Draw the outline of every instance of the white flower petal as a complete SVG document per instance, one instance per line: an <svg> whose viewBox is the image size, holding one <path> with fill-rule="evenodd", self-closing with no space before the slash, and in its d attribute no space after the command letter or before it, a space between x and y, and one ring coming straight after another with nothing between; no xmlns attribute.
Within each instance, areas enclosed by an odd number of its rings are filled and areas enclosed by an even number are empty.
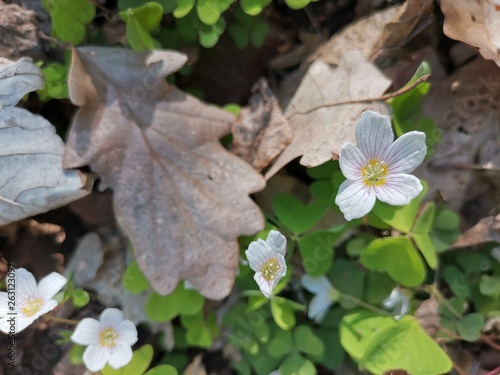
<svg viewBox="0 0 500 375"><path fill-rule="evenodd" d="M40 309L40 310L33 316L37 318L48 312L53 310L54 309L58 306L58 302L55 300L50 300L48 301L47 301L42 305Z"/></svg>
<svg viewBox="0 0 500 375"><path fill-rule="evenodd" d="M254 276L254 279L258 285L261 291L266 298L270 298L272 294L272 292L274 288L273 283L268 282L263 276L261 271L257 271Z"/></svg>
<svg viewBox="0 0 500 375"><path fill-rule="evenodd" d="M376 196L381 201L394 206L404 205L408 204L422 192L423 187L419 179L413 175L403 174L399 174L397 175L388 175L384 184L380 186L375 187Z"/></svg>
<svg viewBox="0 0 500 375"><path fill-rule="evenodd" d="M137 328L133 322L129 320L123 320L125 321L121 322L117 330L116 331L118 334L118 341L122 343L124 343L130 346L134 345L137 342L138 338Z"/></svg>
<svg viewBox="0 0 500 375"><path fill-rule="evenodd" d="M413 131L404 134L395 141L390 147L384 160L388 165L388 174L408 173L412 171L423 162L426 154L427 148L425 144L425 134L418 131Z"/></svg>
<svg viewBox="0 0 500 375"><path fill-rule="evenodd" d="M327 313L331 305L331 302L328 294L322 293L318 293L311 301L309 305L308 312L308 317L314 320L319 324L323 319Z"/></svg>
<svg viewBox="0 0 500 375"><path fill-rule="evenodd" d="M121 322L124 320L122 311L116 308L106 308L101 314L99 319L101 323L104 328L110 327L117 331L119 327Z"/></svg>
<svg viewBox="0 0 500 375"><path fill-rule="evenodd" d="M313 277L306 274L301 277L301 283L304 288L310 292L315 294L322 293L326 293L328 294L333 287L328 278L324 276L318 277Z"/></svg>
<svg viewBox="0 0 500 375"><path fill-rule="evenodd" d="M368 160L363 154L358 147L348 143L341 146L339 157L339 165L342 172L345 177L350 180L355 180L361 178L361 171L364 166L368 163Z"/></svg>
<svg viewBox="0 0 500 375"><path fill-rule="evenodd" d="M15 284L16 292L16 302L20 302L24 304L24 301L28 298L37 298L38 290L37 283L32 273L23 268L15 269L16 286Z"/></svg>
<svg viewBox="0 0 500 375"><path fill-rule="evenodd" d="M286 255L287 243L286 237L278 231L272 230L271 230L266 240L266 242L271 248L274 252L280 254L284 257Z"/></svg>
<svg viewBox="0 0 500 375"><path fill-rule="evenodd" d="M335 202L339 207L347 221L354 219L360 218L369 213L374 206L376 198L374 189L364 184L364 181L355 181L345 180L340 186L339 191L336 197Z"/></svg>
<svg viewBox="0 0 500 375"><path fill-rule="evenodd" d="M276 285L278 283L280 279L286 275L287 270L287 266L285 258L280 254L276 254L275 259L278 261L279 269L276 273L275 278Z"/></svg>
<svg viewBox="0 0 500 375"><path fill-rule="evenodd" d="M368 160L374 158L382 161L394 140L394 136L391 125L390 118L373 111L367 109L361 116L356 126L356 142L359 149Z"/></svg>
<svg viewBox="0 0 500 375"><path fill-rule="evenodd" d="M41 279L38 285L38 297L45 301L52 299L67 283L67 279L62 275L56 272L53 272Z"/></svg>
<svg viewBox="0 0 500 375"><path fill-rule="evenodd" d="M102 347L98 345L89 345L85 350L83 356L83 361L88 370L95 372L102 370L105 366L107 361L108 361L109 355L108 349L106 347Z"/></svg>
<svg viewBox="0 0 500 375"><path fill-rule="evenodd" d="M16 333L18 333L22 331L33 323L38 317L39 316L28 317L21 314L17 314L15 320L16 318Z"/></svg>
<svg viewBox="0 0 500 375"><path fill-rule="evenodd" d="M110 347L108 360L109 364L112 368L117 369L126 365L132 360L133 352L130 346L125 344L121 344L117 343L112 349Z"/></svg>
<svg viewBox="0 0 500 375"><path fill-rule="evenodd" d="M7 292L0 292L0 316L3 316L7 314L10 310L8 305L9 299L8 301L8 296Z"/></svg>
<svg viewBox="0 0 500 375"><path fill-rule="evenodd" d="M10 325L6 318L0 318L0 331L6 334L8 334L9 333Z"/></svg>
<svg viewBox="0 0 500 375"><path fill-rule="evenodd" d="M392 308L396 306L401 300L401 295L402 293L396 288L392 290L390 296L386 298L383 302L383 306L386 308Z"/></svg>
<svg viewBox="0 0 500 375"><path fill-rule="evenodd" d="M100 340L99 336L103 327L101 323L95 319L91 318L84 318L76 326L75 330L71 336L71 340L76 343L80 345L99 345Z"/></svg>
<svg viewBox="0 0 500 375"><path fill-rule="evenodd" d="M275 255L270 246L266 242L261 239L256 240L258 241L253 241L249 246L248 250L245 251L245 254L249 262L249 265L252 270L257 271L272 257Z"/></svg>

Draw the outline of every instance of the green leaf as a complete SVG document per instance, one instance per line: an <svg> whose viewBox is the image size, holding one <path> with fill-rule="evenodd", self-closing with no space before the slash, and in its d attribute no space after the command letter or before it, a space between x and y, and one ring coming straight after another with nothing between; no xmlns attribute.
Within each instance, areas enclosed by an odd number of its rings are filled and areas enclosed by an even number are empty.
<svg viewBox="0 0 500 375"><path fill-rule="evenodd" d="M496 300L500 300L500 277L496 276L482 275L479 286L481 294L491 297Z"/></svg>
<svg viewBox="0 0 500 375"><path fill-rule="evenodd" d="M251 328L254 334L259 341L260 342L266 344L269 340L271 335L271 331L269 326L266 321L262 321L257 324L251 324Z"/></svg>
<svg viewBox="0 0 500 375"><path fill-rule="evenodd" d="M278 329L267 345L267 351L270 356L277 358L281 358L291 351L293 350L292 335L290 331L286 331L284 330Z"/></svg>
<svg viewBox="0 0 500 375"><path fill-rule="evenodd" d="M128 266L124 274L122 282L123 287L133 294L137 294L145 291L150 287L149 282L144 275L140 269L137 262L134 259Z"/></svg>
<svg viewBox="0 0 500 375"><path fill-rule="evenodd" d="M83 364L83 354L86 348L85 346L75 345L71 348L71 349L69 353L69 359L71 363L75 365L79 365Z"/></svg>
<svg viewBox="0 0 500 375"><path fill-rule="evenodd" d="M386 326L389 326L395 324L395 320L391 317L385 316L381 316L373 312L365 310L359 310L348 314L343 317L340 323L339 330L340 341L342 346L355 361L360 361L364 353L370 335Z"/></svg>
<svg viewBox="0 0 500 375"><path fill-rule="evenodd" d="M402 206L392 206L377 200L372 212L385 223L402 232L409 233L411 230L415 221L416 216L419 205L427 190L427 185L422 181L424 188L420 195L412 200L408 205Z"/></svg>
<svg viewBox="0 0 500 375"><path fill-rule="evenodd" d="M271 310L274 320L279 327L284 330L289 330L295 326L295 319L294 308L288 303L286 299L279 297L274 297L271 301Z"/></svg>
<svg viewBox="0 0 500 375"><path fill-rule="evenodd" d="M177 7L176 8L173 13L174 17L177 18L182 18L188 15L194 6L195 2L195 0L176 0Z"/></svg>
<svg viewBox="0 0 500 375"><path fill-rule="evenodd" d="M204 324L203 315L201 311L200 312L200 313L193 315L182 315L180 316L181 324L186 328L203 326Z"/></svg>
<svg viewBox="0 0 500 375"><path fill-rule="evenodd" d="M82 289L75 289L73 292L73 297L72 295L73 301L73 305L78 308L81 308L85 306L89 303L90 299L89 293Z"/></svg>
<svg viewBox="0 0 500 375"><path fill-rule="evenodd" d="M154 50L154 42L151 36L142 26L135 17L134 15L129 15L127 23L127 38L128 42L133 50L137 51L150 50Z"/></svg>
<svg viewBox="0 0 500 375"><path fill-rule="evenodd" d="M42 69L43 77L44 75L45 85L42 89L37 91L39 96L42 101L46 101L52 99L61 99L68 98L68 89L67 82L68 70L68 66L57 63L51 63Z"/></svg>
<svg viewBox="0 0 500 375"><path fill-rule="evenodd" d="M298 242L299 251L300 251L305 271L310 275L315 277L325 274L330 268L334 252L333 245L338 239L341 233L335 233L328 231L317 231L300 238Z"/></svg>
<svg viewBox="0 0 500 375"><path fill-rule="evenodd" d="M260 291L258 295L250 295L248 301L248 303L246 311L249 312L259 309L261 307L269 301L269 299L264 296L263 296L261 292Z"/></svg>
<svg viewBox="0 0 500 375"><path fill-rule="evenodd" d="M366 233L360 233L355 237L349 240L346 245L346 251L349 256L354 257L359 256L363 248L371 241L376 238L372 234Z"/></svg>
<svg viewBox="0 0 500 375"><path fill-rule="evenodd" d="M363 250L361 254L360 259L363 265L372 270L385 271L397 282L406 286L418 286L425 280L426 274L425 266L419 254L407 237L387 237L377 239L369 243Z"/></svg>
<svg viewBox="0 0 500 375"><path fill-rule="evenodd" d="M422 213L416 221L412 231L413 234L428 234L433 226L433 222L435 213L435 206L433 202L427 204Z"/></svg>
<svg viewBox="0 0 500 375"><path fill-rule="evenodd" d="M62 41L72 43L76 45L82 42L85 36L86 30L86 25L93 21L96 12L94 5L89 0L73 0L69 1L63 0L42 0L42 4L48 11L52 20L52 34L54 36Z"/></svg>
<svg viewBox="0 0 500 375"><path fill-rule="evenodd" d="M205 24L209 26L213 25L219 20L221 12L217 2L214 0L198 0L197 5L197 13L200 20Z"/></svg>
<svg viewBox="0 0 500 375"><path fill-rule="evenodd" d="M206 48L210 48L214 46L217 42L220 36L224 32L226 25L226 21L221 16L216 24L211 26L204 24L200 24L198 30L199 37L199 41L202 46Z"/></svg>
<svg viewBox="0 0 500 375"><path fill-rule="evenodd" d="M464 297L462 298L469 297L470 293L469 283L464 273L459 269L455 266L451 265L450 267L449 265L444 267L443 272L443 277L450 288L457 297Z"/></svg>
<svg viewBox="0 0 500 375"><path fill-rule="evenodd" d="M148 317L153 321L158 322L169 321L176 317L179 313L179 307L175 299L172 294L167 296L162 296L154 292L153 292L146 303L145 307L145 311Z"/></svg>
<svg viewBox="0 0 500 375"><path fill-rule="evenodd" d="M285 0L285 3L292 9L296 10L301 9L308 5L310 2L310 0Z"/></svg>
<svg viewBox="0 0 500 375"><path fill-rule="evenodd" d="M362 298L364 291L365 272L358 266L344 259L338 259L334 264L329 274L335 287L342 293L360 299ZM340 300L340 305L345 309L350 309L356 306L356 304L341 297Z"/></svg>
<svg viewBox="0 0 500 375"><path fill-rule="evenodd" d="M269 24L266 22L259 22L252 28L250 38L251 36L251 41L252 45L256 48L260 48L265 43L269 30Z"/></svg>
<svg viewBox="0 0 500 375"><path fill-rule="evenodd" d="M491 270L491 261L488 255L471 251L459 251L455 256L455 261L459 266L466 274L475 273L483 273Z"/></svg>
<svg viewBox="0 0 500 375"><path fill-rule="evenodd" d="M163 364L156 367L146 372L144 375L178 375L178 372L176 368L172 366L167 364Z"/></svg>
<svg viewBox="0 0 500 375"><path fill-rule="evenodd" d="M282 375L316 375L317 373L315 366L310 361L294 351L287 356L281 364L279 368L279 373Z"/></svg>
<svg viewBox="0 0 500 375"><path fill-rule="evenodd" d="M337 330L333 331L321 329L319 329L314 332L324 343L324 351L322 356L317 361L326 367L331 370L335 370L344 362L345 358L345 352L340 343L340 339Z"/></svg>
<svg viewBox="0 0 500 375"><path fill-rule="evenodd" d="M391 369L403 369L412 374L440 374L448 372L452 369L452 363L450 359L446 354L422 328L414 317L408 316L404 316L402 320L386 326L371 334L367 340L361 363L366 369L374 374L382 374Z"/></svg>
<svg viewBox="0 0 500 375"><path fill-rule="evenodd" d="M241 0L240 3L241 9L247 14L253 16L257 15L266 7L271 3L271 0Z"/></svg>
<svg viewBox="0 0 500 375"><path fill-rule="evenodd" d="M441 231L452 231L459 227L460 218L457 214L450 210L445 208L441 208L441 209L437 211L433 224L433 227Z"/></svg>
<svg viewBox="0 0 500 375"><path fill-rule="evenodd" d="M212 344L212 337L210 331L207 327L203 326L194 326L196 327L191 327L187 330L186 339L189 344L194 346L206 348L210 347Z"/></svg>
<svg viewBox="0 0 500 375"><path fill-rule="evenodd" d="M128 23L131 17L135 18L135 19L142 27L146 32L150 32L156 29L159 25L163 16L163 9L161 5L156 2L149 2L139 7L119 13L124 21Z"/></svg>
<svg viewBox="0 0 500 375"><path fill-rule="evenodd" d="M292 230L295 234L299 234L303 233L309 229L320 220L322 216L326 213L328 206L323 202L319 201L313 202L307 206L303 204L300 200L286 193L276 193L272 200L272 206L275 213L280 222L287 227Z"/></svg>
<svg viewBox="0 0 500 375"><path fill-rule="evenodd" d="M363 300L371 304L376 305L381 305L382 303L396 286L397 285L386 273L382 273L377 271L371 271L367 273L366 278L364 296Z"/></svg>
<svg viewBox="0 0 500 375"><path fill-rule="evenodd" d="M229 34L232 38L239 49L244 49L249 46L250 39L248 34L248 30L243 26L239 24L234 24L229 27Z"/></svg>
<svg viewBox="0 0 500 375"><path fill-rule="evenodd" d="M175 300L178 305L179 313L186 315L191 315L199 313L202 309L204 304L204 297L199 294L196 290L185 290L182 286L179 290L179 287L175 292Z"/></svg>
<svg viewBox="0 0 500 375"><path fill-rule="evenodd" d="M321 356L324 351L324 345L322 341L319 337L314 334L313 330L309 327L304 325L299 325L293 332L294 337L295 341L295 347L301 352L315 356Z"/></svg>
<svg viewBox="0 0 500 375"><path fill-rule="evenodd" d="M431 269L435 269L437 265L438 260L437 253L433 244L430 236L426 234L413 234L412 237L415 243L420 251L424 257L427 263Z"/></svg>
<svg viewBox="0 0 500 375"><path fill-rule="evenodd" d="M151 345L147 344L138 349L134 351L132 359L127 365L116 370L112 368L107 364L102 371L102 375L142 375L146 371L150 364L153 357L153 349Z"/></svg>
<svg viewBox="0 0 500 375"><path fill-rule="evenodd" d="M462 319L455 323L455 325L457 332L464 340L473 342L479 339L481 335L481 332L484 326L484 318L480 314L476 313L465 315Z"/></svg>

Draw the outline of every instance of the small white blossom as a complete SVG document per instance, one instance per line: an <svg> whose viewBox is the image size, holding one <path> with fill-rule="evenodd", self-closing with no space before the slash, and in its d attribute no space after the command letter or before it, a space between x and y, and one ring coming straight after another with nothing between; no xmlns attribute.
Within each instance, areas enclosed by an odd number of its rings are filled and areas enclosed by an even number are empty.
<svg viewBox="0 0 500 375"><path fill-rule="evenodd" d="M265 297L270 298L274 289L282 277L286 275L287 267L285 259L287 240L279 231L271 230L266 240L259 239L251 243L245 253L249 263L250 268L255 271L254 278Z"/></svg>
<svg viewBox="0 0 500 375"><path fill-rule="evenodd" d="M38 285L33 274L23 268L19 268L14 271L15 285L6 278L7 292L0 292L0 330L6 333L13 332L17 333L22 331L42 315L54 309L59 303L52 298L64 287L68 280L59 273L53 272L41 279Z"/></svg>
<svg viewBox="0 0 500 375"><path fill-rule="evenodd" d="M356 126L356 138L357 146L347 143L341 147L339 158L340 169L347 180L341 184L335 201L348 221L361 217L369 213L373 207L377 198L381 201L391 205L406 205L423 191L423 187L419 179L414 176L407 174L421 164L426 155L425 134L417 131L412 131L404 134L395 141L389 118L367 109L361 116Z"/></svg>
<svg viewBox="0 0 500 375"><path fill-rule="evenodd" d="M304 288L315 295L310 303L308 311L308 317L318 323L320 323L324 318L332 304L336 302L340 297L340 293L331 284L327 277L323 276L319 277L313 277L307 274L302 276L301 283Z"/></svg>
<svg viewBox="0 0 500 375"><path fill-rule="evenodd" d="M71 340L79 345L88 346L85 350L83 356L83 361L88 370L95 372L102 370L108 362L112 368L117 369L126 365L131 361L133 354L131 347L137 340L137 329L132 321L123 319L123 313L119 309L113 308L107 308L101 314L98 320L91 318L86 318L79 322L71 336Z"/></svg>
<svg viewBox="0 0 500 375"><path fill-rule="evenodd" d="M407 296L397 288L392 290L392 291L389 297L384 300L383 303L384 307L389 309L393 309L394 317L397 320L401 319L402 316L408 313L409 309L409 300Z"/></svg>

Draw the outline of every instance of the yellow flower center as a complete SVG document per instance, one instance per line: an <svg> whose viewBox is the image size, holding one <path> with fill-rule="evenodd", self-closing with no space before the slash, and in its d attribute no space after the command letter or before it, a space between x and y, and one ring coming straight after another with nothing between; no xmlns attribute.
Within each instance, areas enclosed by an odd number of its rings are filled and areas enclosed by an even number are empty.
<svg viewBox="0 0 500 375"><path fill-rule="evenodd" d="M270 281L274 280L277 272L281 269L278 262L275 258L271 258L262 266L260 270L265 280Z"/></svg>
<svg viewBox="0 0 500 375"><path fill-rule="evenodd" d="M22 308L22 311L25 316L30 317L34 316L41 308L43 304L42 300L43 299L30 297Z"/></svg>
<svg viewBox="0 0 500 375"><path fill-rule="evenodd" d="M100 334L100 342L101 346L113 347L116 343L116 339L118 338L118 333L114 330L111 328L105 328Z"/></svg>
<svg viewBox="0 0 500 375"><path fill-rule="evenodd" d="M384 184L386 176L387 176L388 168L387 164L383 161L381 161L376 159L372 159L362 168L361 172L364 182L368 186L380 186Z"/></svg>

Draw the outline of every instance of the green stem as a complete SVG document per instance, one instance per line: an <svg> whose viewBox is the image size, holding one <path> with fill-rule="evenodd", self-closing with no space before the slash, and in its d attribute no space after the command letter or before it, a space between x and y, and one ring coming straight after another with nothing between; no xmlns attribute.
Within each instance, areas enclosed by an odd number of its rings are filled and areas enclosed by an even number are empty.
<svg viewBox="0 0 500 375"><path fill-rule="evenodd" d="M392 316L392 314L384 310L378 308L359 299L350 295L346 294L342 294L341 298L353 303L354 303L371 311L384 316Z"/></svg>
<svg viewBox="0 0 500 375"><path fill-rule="evenodd" d="M434 285L431 285L424 289L426 289L426 291L432 295L440 302L454 315L459 319L463 318L462 317L462 314L461 314L451 305Z"/></svg>

